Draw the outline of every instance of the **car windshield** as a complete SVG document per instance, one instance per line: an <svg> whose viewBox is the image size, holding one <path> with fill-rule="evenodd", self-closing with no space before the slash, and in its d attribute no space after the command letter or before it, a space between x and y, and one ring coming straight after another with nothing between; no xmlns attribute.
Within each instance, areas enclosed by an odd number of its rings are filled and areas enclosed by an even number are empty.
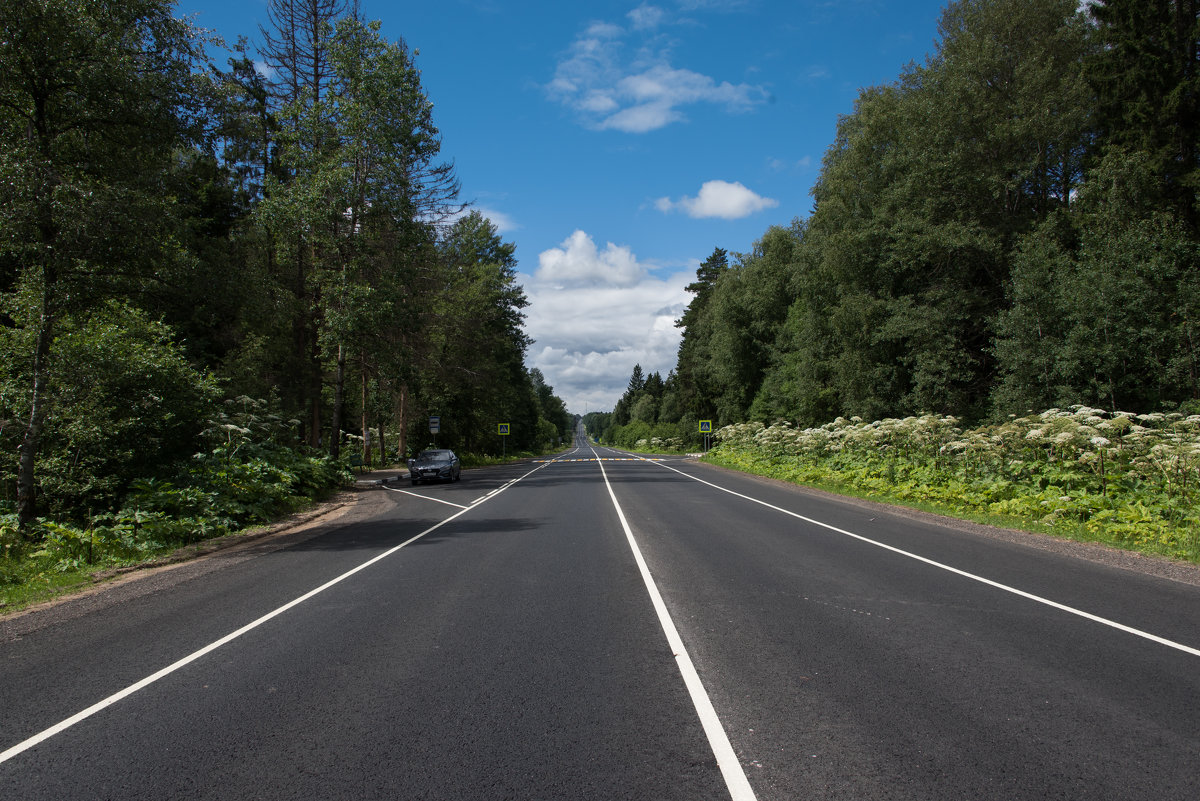
<svg viewBox="0 0 1200 801"><path fill-rule="evenodd" d="M452 452L447 450L432 450L428 451L422 451L417 458L420 460L448 460L452 459Z"/></svg>

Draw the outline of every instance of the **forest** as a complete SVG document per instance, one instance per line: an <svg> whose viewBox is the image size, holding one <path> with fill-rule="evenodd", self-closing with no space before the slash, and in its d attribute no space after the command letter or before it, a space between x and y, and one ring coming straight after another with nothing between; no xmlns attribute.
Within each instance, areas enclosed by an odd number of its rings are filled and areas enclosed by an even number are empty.
<svg viewBox="0 0 1200 801"><path fill-rule="evenodd" d="M1200 1L1182 0L961 0L946 5L933 52L885 85L862 89L824 157L808 216L770 227L745 254L717 247L698 270L689 306L677 323L683 330L676 368L665 377L635 367L627 391L610 414L590 415L589 430L623 446L676 439L695 447L697 420L711 418L716 426L784 421L802 430L849 417L870 420L944 414L969 425L993 424L1054 408L1091 407L1116 417L1200 410L1200 270L1200 71Z"/></svg>
<svg viewBox="0 0 1200 801"><path fill-rule="evenodd" d="M524 292L516 280L515 245L503 241L489 220L463 205L452 161L446 159L412 49L360 16L354 0L268 0L269 25L229 47L176 18L170 0L6 0L0 7L0 443L9 457L0 463L0 530L7 548L23 541L87 539L87 561L101 545L114 553L200 537L286 512L300 499L346 481L349 461L388 465L430 442L429 416L441 417L437 445L480 455L502 451L495 423L510 423L509 452L549 447L571 435L573 421L540 372L525 367Z"/></svg>

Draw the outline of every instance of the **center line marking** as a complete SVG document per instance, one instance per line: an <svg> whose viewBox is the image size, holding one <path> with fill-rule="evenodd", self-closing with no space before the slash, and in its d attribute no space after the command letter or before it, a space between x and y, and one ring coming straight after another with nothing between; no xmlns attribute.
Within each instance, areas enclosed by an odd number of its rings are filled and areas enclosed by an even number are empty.
<svg viewBox="0 0 1200 801"><path fill-rule="evenodd" d="M609 480L602 459L596 458L607 488L637 565L684 681L729 791L732 801L756 801L756 797L704 686L688 653L646 563Z"/></svg>

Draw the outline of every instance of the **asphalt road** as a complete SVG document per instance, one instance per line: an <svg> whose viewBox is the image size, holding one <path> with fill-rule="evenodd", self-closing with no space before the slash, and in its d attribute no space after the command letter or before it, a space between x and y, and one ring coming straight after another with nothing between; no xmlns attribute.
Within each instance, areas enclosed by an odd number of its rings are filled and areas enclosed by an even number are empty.
<svg viewBox="0 0 1200 801"><path fill-rule="evenodd" d="M581 444L553 460L465 472L461 483L364 491L351 513L269 549L211 561L152 592L131 593L0 643L0 799L39 799L1188 799L1200 795L1200 588L833 499L676 458L649 460Z"/></svg>

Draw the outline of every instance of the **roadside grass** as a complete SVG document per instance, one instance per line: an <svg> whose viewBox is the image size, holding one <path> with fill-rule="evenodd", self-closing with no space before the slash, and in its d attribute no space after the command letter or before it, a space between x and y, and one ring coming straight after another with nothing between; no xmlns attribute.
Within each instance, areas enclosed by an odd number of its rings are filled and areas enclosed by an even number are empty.
<svg viewBox="0 0 1200 801"><path fill-rule="evenodd" d="M23 541L16 536L14 528L0 524L0 617L114 578L124 572L186 560L221 546L220 540L235 540L255 533L293 514L310 510L328 497L328 493L318 493L311 497L295 498L273 518L250 521L243 526L188 520L174 521L175 538L165 542L149 525L140 537L129 531L120 532L116 541L111 528L101 527L82 531L59 525L40 523L51 531L42 530L35 540ZM190 534L179 536L179 530L190 530Z"/></svg>
<svg viewBox="0 0 1200 801"><path fill-rule="evenodd" d="M704 458L710 463L846 495L898 505L992 525L1105 544L1132 551L1200 563L1200 417L1177 414L1132 415L1074 406L1071 410L1054 409L994 426L963 431L954 418L931 416L872 422L840 419L820 428L800 430L785 424L745 423L718 431L720 444Z"/></svg>
<svg viewBox="0 0 1200 801"><path fill-rule="evenodd" d="M59 569L57 561L50 556L36 559L23 559L6 554L0 557L0 615L8 614L73 591L94 582L92 569L71 568L65 571Z"/></svg>
<svg viewBox="0 0 1200 801"><path fill-rule="evenodd" d="M1050 535L1081 542L1100 542L1126 547L1097 535L1080 525L1073 527L1054 527L1042 524L1031 518L983 511L967 505L942 503L914 498L909 494L896 494L875 488L866 489L853 482L849 477L832 472L822 474L806 471L798 471L791 466L770 461L757 462L743 458L730 458L717 449L703 456L701 461L746 473L779 480L837 495L902 507L986 525Z"/></svg>

